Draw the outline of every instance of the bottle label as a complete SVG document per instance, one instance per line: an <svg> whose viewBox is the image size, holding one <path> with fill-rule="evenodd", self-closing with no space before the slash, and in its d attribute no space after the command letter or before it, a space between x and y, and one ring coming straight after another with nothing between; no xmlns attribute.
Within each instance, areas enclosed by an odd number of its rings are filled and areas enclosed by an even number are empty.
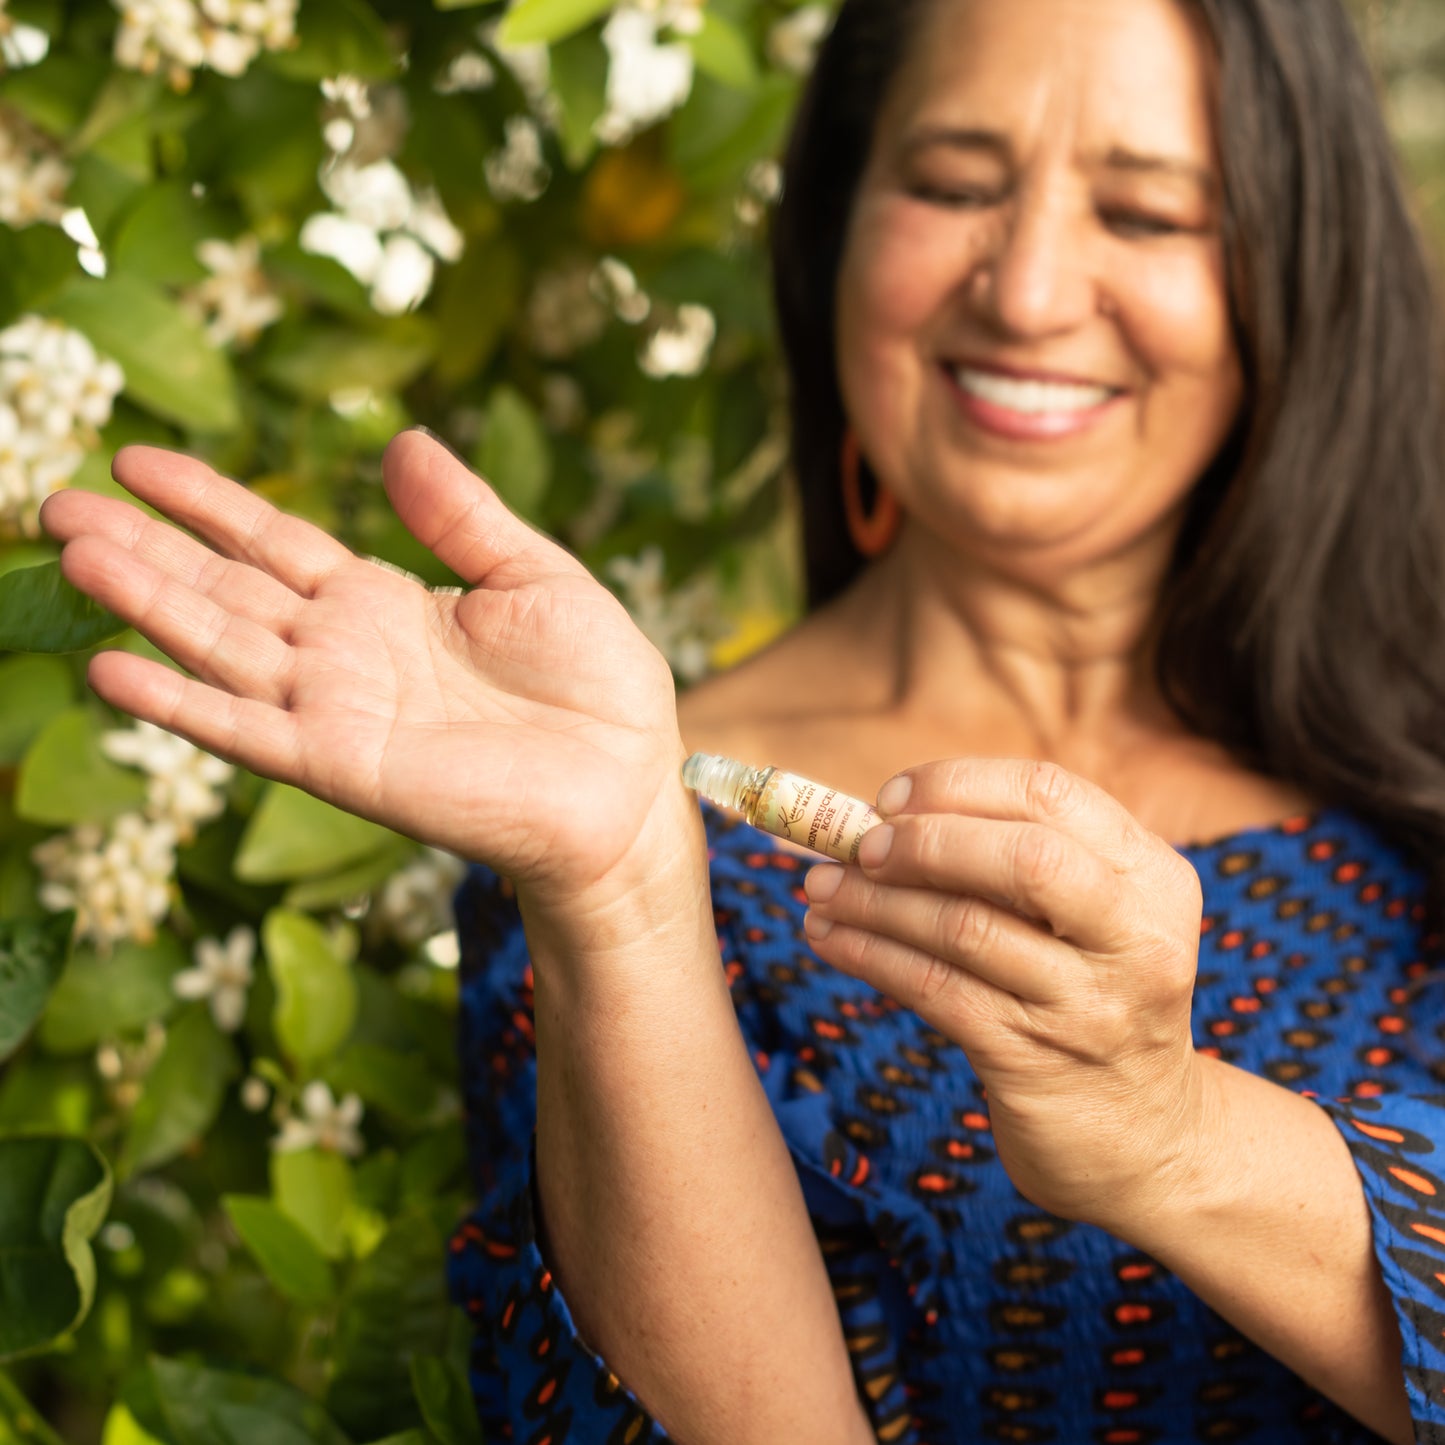
<svg viewBox="0 0 1445 1445"><path fill-rule="evenodd" d="M880 821L874 809L861 800L783 770L775 770L760 794L752 822L760 829L776 837L813 850L843 863L856 863L863 835Z"/></svg>

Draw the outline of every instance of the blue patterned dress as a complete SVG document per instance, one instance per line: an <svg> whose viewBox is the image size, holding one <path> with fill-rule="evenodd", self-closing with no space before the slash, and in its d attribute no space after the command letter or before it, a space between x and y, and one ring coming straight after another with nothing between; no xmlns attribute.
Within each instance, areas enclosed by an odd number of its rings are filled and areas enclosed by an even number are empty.
<svg viewBox="0 0 1445 1445"><path fill-rule="evenodd" d="M963 1052L909 1011L815 960L802 934L804 861L745 824L706 807L718 939L739 1022L798 1168L835 1291L858 1385L880 1441L909 1445L1058 1441L1126 1445L1189 1441L1326 1442L1355 1445L1378 1439L1233 1330L1160 1265L1102 1231L1043 1214L1015 1191L992 1150L987 1106ZM1199 872L1206 904L1193 1021L1199 1048L1289 1087L1321 1096L1352 1149L1372 1212L1377 1256L1397 1308L1418 1441L1445 1444L1445 1161L1432 1158L1445 1133L1445 981L1429 978L1437 940L1422 938L1424 876L1353 814L1330 810L1184 851ZM523 932L507 884L477 868L458 894L464 972L462 1040L477 1208L452 1239L451 1291L476 1324L471 1381L489 1445L638 1445L670 1438L578 1335L534 1239L531 1174L535 1087L530 971Z"/></svg>

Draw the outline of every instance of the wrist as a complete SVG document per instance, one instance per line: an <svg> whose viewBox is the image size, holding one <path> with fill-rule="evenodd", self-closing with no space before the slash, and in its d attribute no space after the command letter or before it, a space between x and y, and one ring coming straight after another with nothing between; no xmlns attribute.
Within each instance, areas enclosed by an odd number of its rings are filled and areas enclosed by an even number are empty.
<svg viewBox="0 0 1445 1445"><path fill-rule="evenodd" d="M677 936L679 928L706 922L707 937L712 937L707 841L697 801L675 770L658 787L640 830L601 875L582 881L517 882L518 901L535 954L540 946L567 959L592 958L637 951L650 940Z"/></svg>

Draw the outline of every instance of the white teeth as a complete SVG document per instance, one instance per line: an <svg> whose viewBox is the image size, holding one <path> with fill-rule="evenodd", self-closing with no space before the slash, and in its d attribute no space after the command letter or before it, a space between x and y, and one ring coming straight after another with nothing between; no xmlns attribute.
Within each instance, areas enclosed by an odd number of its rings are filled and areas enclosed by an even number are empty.
<svg viewBox="0 0 1445 1445"><path fill-rule="evenodd" d="M953 374L960 387L969 394L982 400L1023 414L1038 415L1085 411L1101 405L1113 394L1109 388L1101 386L1024 380L963 368L955 368Z"/></svg>

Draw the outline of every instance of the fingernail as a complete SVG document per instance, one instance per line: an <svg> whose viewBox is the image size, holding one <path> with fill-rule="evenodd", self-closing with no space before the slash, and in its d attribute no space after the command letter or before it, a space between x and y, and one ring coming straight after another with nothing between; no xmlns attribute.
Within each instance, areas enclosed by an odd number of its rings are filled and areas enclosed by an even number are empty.
<svg viewBox="0 0 1445 1445"><path fill-rule="evenodd" d="M907 803L913 789L913 781L910 776L902 775L893 778L885 784L879 792L877 799L877 806L879 811L886 814L898 813Z"/></svg>
<svg viewBox="0 0 1445 1445"><path fill-rule="evenodd" d="M818 941L825 940L834 928L834 922L810 910L805 913L803 923L806 934L811 938Z"/></svg>
<svg viewBox="0 0 1445 1445"><path fill-rule="evenodd" d="M894 840L895 830L891 825L883 824L870 829L864 836L859 847L858 862L863 868L879 868L886 862L891 852Z"/></svg>
<svg viewBox="0 0 1445 1445"><path fill-rule="evenodd" d="M832 900L837 893L844 876L844 870L842 866L834 864L824 864L812 867L805 880L805 889L810 902L824 904Z"/></svg>

